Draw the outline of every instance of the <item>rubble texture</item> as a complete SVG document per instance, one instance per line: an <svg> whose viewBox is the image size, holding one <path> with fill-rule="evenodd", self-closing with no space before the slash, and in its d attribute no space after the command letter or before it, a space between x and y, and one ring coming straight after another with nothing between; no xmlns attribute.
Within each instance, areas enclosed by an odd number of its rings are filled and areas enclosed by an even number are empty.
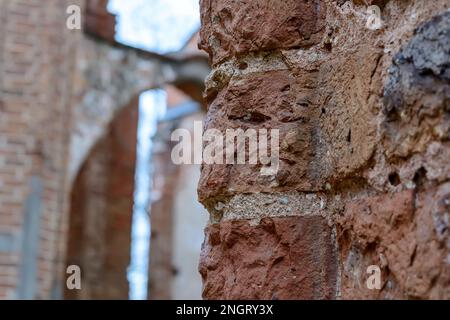
<svg viewBox="0 0 450 320"><path fill-rule="evenodd" d="M200 267L204 283L203 297L207 299L277 299L311 298L316 299L413 299L450 298L449 203L450 151L449 120L450 15L448 1L391 0L387 1L276 1L240 2L228 0L201 2L202 24L200 46L208 52L214 67L206 82L205 97L209 105L205 129L215 128L224 133L226 129L280 129L280 168L274 176L260 176L261 165L203 165L199 187L199 198L212 215L207 230ZM377 31L366 27L368 4L380 5L382 25ZM366 286L367 270L373 264L381 269L381 290L371 290ZM297 258L283 258L273 267L282 247ZM319 259L312 261L307 252L319 252ZM303 269L294 274L290 267ZM298 276L302 281L283 277Z"/></svg>

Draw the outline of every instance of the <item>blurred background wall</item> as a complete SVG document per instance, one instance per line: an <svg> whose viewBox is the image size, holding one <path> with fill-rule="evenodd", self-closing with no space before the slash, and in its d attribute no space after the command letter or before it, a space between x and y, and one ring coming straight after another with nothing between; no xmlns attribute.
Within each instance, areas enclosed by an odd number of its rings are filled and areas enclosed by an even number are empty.
<svg viewBox="0 0 450 320"><path fill-rule="evenodd" d="M149 294L150 299L201 299L201 279L198 269L198 261L200 254L200 249L203 239L203 230L207 221L207 212L199 202L192 199L197 199L197 187L200 171L200 165L175 165L171 160L172 149L176 143L170 140L171 134L175 129L187 129L193 137L193 127L194 121L202 121L204 112L200 105L192 102L188 97L173 86L167 88L167 110L165 116L159 121L154 139L153 154L153 183L151 207L151 236ZM192 153L201 153L201 150L192 150Z"/></svg>
<svg viewBox="0 0 450 320"><path fill-rule="evenodd" d="M155 139L167 139L169 133L161 130L167 123L173 128L188 125L182 122L189 117L202 118L202 101L203 79L209 71L207 58L196 50L195 39L178 53L164 55L122 44L115 40L116 16L107 11L108 1L84 0L0 0L0 299L125 299L129 297L132 236L136 183L136 168L140 111L140 94L150 89L170 87L167 92L169 110L187 104L196 106L186 114L161 121ZM152 245L150 263L150 297L153 287L165 286L167 293L155 292L153 298L199 298L199 279L197 275L197 260L205 216L196 201L197 168L191 167L170 169L171 162L157 163L161 150L154 148L154 182L162 174L164 190L171 186L171 194L162 193L160 198L147 206L146 210L154 210L156 237ZM81 266L82 290L66 290L66 267L72 264ZM82 30L69 30L66 26L67 15L66 10L69 5L79 5L82 13ZM167 237L172 245L165 251L158 248L158 234L160 239ZM171 224L158 230L158 216L164 216ZM169 261L165 266L156 262L163 256ZM169 202L170 206L158 207L160 202ZM183 97L173 104L174 95ZM158 267L167 269L158 276ZM148 254L137 259L148 259Z"/></svg>

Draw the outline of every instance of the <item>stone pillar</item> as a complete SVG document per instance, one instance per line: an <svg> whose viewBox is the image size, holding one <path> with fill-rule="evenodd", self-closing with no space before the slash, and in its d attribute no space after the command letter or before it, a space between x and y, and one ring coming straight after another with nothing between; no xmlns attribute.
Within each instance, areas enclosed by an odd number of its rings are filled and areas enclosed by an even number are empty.
<svg viewBox="0 0 450 320"><path fill-rule="evenodd" d="M281 50L303 50L307 59L314 59L313 52L307 53L306 49L320 42L323 34L326 8L322 1L248 1L244 3L236 1L213 1L203 0L201 4L202 29L200 46L210 54L214 70L207 82L207 97L209 108L205 129L219 129L224 135L227 129L275 129L280 131L280 165L277 173L270 176L261 175L261 165L203 165L199 188L200 199L211 212L211 222L207 229L200 265L200 269L204 282L203 297L209 299L326 299L335 297L336 287L337 261L332 226L323 207L324 201L318 193L323 187L323 182L312 162L317 153L318 136L316 130L320 109L315 104L318 71L314 64L301 66L288 66Z"/></svg>
<svg viewBox="0 0 450 320"><path fill-rule="evenodd" d="M261 175L262 164L207 164L203 164L199 186L199 198L211 215L203 246L199 269L203 279L203 297L207 299L300 299L367 298L444 298L449 296L449 266L448 215L449 174L448 53L443 48L448 47L449 14L445 1L392 1L298 0L273 1L201 0L200 47L209 53L213 69L206 82L206 99L209 105L204 129L218 129L225 135L227 129L277 129L280 133L279 171L270 176ZM371 265L381 270L381 286L375 289L365 285ZM368 5L376 5L380 12L374 11Z"/></svg>

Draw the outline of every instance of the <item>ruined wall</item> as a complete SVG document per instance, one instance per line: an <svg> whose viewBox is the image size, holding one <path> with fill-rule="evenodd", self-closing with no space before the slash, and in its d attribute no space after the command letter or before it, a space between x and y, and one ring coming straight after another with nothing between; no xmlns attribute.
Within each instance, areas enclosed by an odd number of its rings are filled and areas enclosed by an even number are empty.
<svg viewBox="0 0 450 320"><path fill-rule="evenodd" d="M61 298L65 281L67 233L70 202L70 191L79 169L95 144L107 131L110 123L124 106L142 90L161 84L162 72L157 66L163 63L154 56L137 59L137 53L130 48L120 49L88 36L81 30L69 30L66 26L68 5L80 5L84 21L85 1L65 1L57 0L35 1L1 0L0 6L0 298ZM106 17L106 1L89 1L89 22L94 21L96 16ZM101 33L101 27L114 27L109 18L109 24L98 24L94 31ZM95 13L95 4L104 7Z"/></svg>
<svg viewBox="0 0 450 320"><path fill-rule="evenodd" d="M127 269L130 263L131 245L131 226L133 210L138 117L139 111L139 99L135 98L128 106L122 109L110 125L108 130L104 137L99 140L80 171L71 192L71 207L69 221L69 237L66 265L78 265L83 272L82 276L82 290L65 290L65 299L127 299L129 290L127 278Z"/></svg>
<svg viewBox="0 0 450 320"><path fill-rule="evenodd" d="M171 156L172 150L176 143L171 141L171 135L174 130L181 129L188 130L192 135L194 121L202 121L204 114L199 105L195 110L183 107L194 103L188 97L172 86L167 86L167 113L159 122L156 133L153 139L152 158L152 176L153 180L151 192L152 200L149 209L151 220L151 232L149 278L149 298L154 300L165 299L201 299L201 279L197 269L203 235L203 229L206 224L207 212L197 200L196 190L199 177L200 166L195 164L175 165L172 161ZM199 154L202 150L191 150L192 154Z"/></svg>
<svg viewBox="0 0 450 320"><path fill-rule="evenodd" d="M203 297L209 299L235 299L436 298L450 298L449 211L450 184L449 111L450 97L449 76L450 14L448 1L393 0L385 1L316 0L310 1L269 1L201 0L202 23L200 47L210 54L213 70L206 82L207 117L205 129L273 129L280 129L280 164L278 172L271 176L260 176L261 165L203 165L199 187L199 198L211 214L199 268L203 278ZM381 290L368 290L366 269L371 265L380 266L382 285ZM372 3L381 8L382 28L365 27L368 20L367 7Z"/></svg>
<svg viewBox="0 0 450 320"><path fill-rule="evenodd" d="M119 44L114 40L115 17L106 10L108 0L0 0L0 298L39 299L62 298L64 294L67 262L83 257L81 265L92 252L79 252L89 248L89 236L82 237L86 243L67 260L66 251L67 244L77 240L70 238L72 228L92 231L89 225L70 226L69 212L86 212L78 203L71 203L71 191L75 187L75 194L83 194L82 201L98 203L106 214L96 217L98 222L106 226L106 242L100 245L93 240L92 247L104 252L113 254L98 262L106 265L102 271L102 281L118 281L117 291L102 288L89 290L81 294L65 295L73 298L126 297L128 289L124 269L129 256L127 247L129 240L132 196L130 178L131 167L129 151L119 147L111 151L102 143L107 143L112 122L119 117L128 117L120 112L144 90L162 86L171 81L187 86L195 96L201 89L200 81L209 70L205 58L179 56L167 57ZM117 197L100 197L96 194L86 195L86 191L98 187L95 178L87 180L85 171L98 155L98 147L103 145L104 153L110 153L116 169L108 162L96 169L106 173L115 172L105 181L108 192ZM78 5L81 10L81 29L69 30L66 26L69 5ZM95 281L88 270L86 281ZM120 224L122 229L118 232L114 221ZM134 146L136 142L132 139L126 142ZM113 246L120 248L115 256ZM109 237L116 231L117 238ZM111 187L111 179L117 179Z"/></svg>
<svg viewBox="0 0 450 320"><path fill-rule="evenodd" d="M151 221L151 233L149 262L148 295L149 299L171 299L171 284L176 274L175 268L172 262L173 242L174 235L173 230L174 219L173 215L174 207L175 189L179 167L172 163L170 156L171 150L174 145L170 140L170 133L173 129L174 123L167 123L158 126L158 134L153 138L152 163L152 177L151 202L149 205L149 209Z"/></svg>
<svg viewBox="0 0 450 320"><path fill-rule="evenodd" d="M171 141L171 135L175 129L186 129L192 134L194 121L202 121L205 115L204 110L206 106L202 96L204 86L203 82L210 70L207 60L207 54L197 48L199 33L195 32L182 48L178 52L170 54L171 57L182 57L190 62L179 66L179 80L170 85L164 87L167 97L167 108L165 116L159 121L153 141L152 156L152 185L151 194L152 200L149 207L151 219L151 237L149 261L149 276L148 289L149 299L201 299L201 279L197 269L203 235L203 229L206 224L207 212L197 200L196 190L199 178L200 166L196 164L175 165L171 158L171 152L176 143ZM202 150L191 150L192 154L200 154ZM200 75L196 80L192 79L192 74Z"/></svg>
<svg viewBox="0 0 450 320"><path fill-rule="evenodd" d="M64 28L66 21L65 10L70 3L82 5L82 1L46 1L45 6L39 1L0 1L0 58L1 62L0 77L0 298L45 298L58 296L60 289L59 283L63 273L65 221L64 214L68 206L68 186L65 176L69 141L67 129L70 125L70 112L73 101L71 95L74 67L74 57L81 35Z"/></svg>
<svg viewBox="0 0 450 320"><path fill-rule="evenodd" d="M153 79L162 78L157 71L150 75L156 69L149 70L148 64L142 62L142 69L136 68L136 54L131 50L121 50L105 44L88 36L81 30L69 30L66 26L68 5L79 5L84 23L85 1L69 1L51 0L43 1L0 1L1 58L0 81L0 189L0 298L37 299L62 298L66 275L66 249L69 238L69 210L71 206L70 193L80 168L95 144L108 132L110 124L117 115L140 91L159 83ZM95 21L96 12L106 18L105 2L89 1L89 22ZM138 81L130 80L131 75L141 75L141 71L149 75ZM130 219L132 198L128 198L128 212L121 212ZM113 21L107 25L101 24L93 31L101 33L101 27L114 27ZM111 216L117 209L108 207L107 198L103 204ZM120 160L122 150L114 150L116 161ZM121 288L122 297L127 297L127 285ZM120 266L120 257L109 257ZM159 60L153 60L150 65L157 65ZM122 282L126 282L126 275L122 273ZM128 247L126 259L130 260ZM128 223L127 235L131 229Z"/></svg>

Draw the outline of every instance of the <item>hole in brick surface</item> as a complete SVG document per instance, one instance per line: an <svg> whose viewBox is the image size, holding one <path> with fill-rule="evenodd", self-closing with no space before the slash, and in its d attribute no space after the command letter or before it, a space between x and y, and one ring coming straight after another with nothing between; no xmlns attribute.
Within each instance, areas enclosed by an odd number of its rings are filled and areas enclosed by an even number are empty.
<svg viewBox="0 0 450 320"><path fill-rule="evenodd" d="M389 174L388 181L389 179L390 184L394 186L398 186L401 182L400 178L397 172L392 172L394 173Z"/></svg>
<svg viewBox="0 0 450 320"><path fill-rule="evenodd" d="M400 117L396 109L392 109L392 110L387 111L387 115L386 115L388 123L389 122L399 121Z"/></svg>
<svg viewBox="0 0 450 320"><path fill-rule="evenodd" d="M245 62L241 62L238 64L238 68L241 70L246 70L248 68L248 64Z"/></svg>
<svg viewBox="0 0 450 320"><path fill-rule="evenodd" d="M423 185L426 178L427 171L426 170L423 166L416 171L416 172L413 178L414 184L415 182L416 187L420 187Z"/></svg>
<svg viewBox="0 0 450 320"><path fill-rule="evenodd" d="M282 92L286 92L290 90L291 86L288 84L289 85L285 85L281 90Z"/></svg>
<svg viewBox="0 0 450 320"><path fill-rule="evenodd" d="M262 123L271 119L271 118L257 111L252 111L254 112L250 112L243 116L237 116L233 115L229 116L229 120L239 120L251 123L257 124Z"/></svg>

